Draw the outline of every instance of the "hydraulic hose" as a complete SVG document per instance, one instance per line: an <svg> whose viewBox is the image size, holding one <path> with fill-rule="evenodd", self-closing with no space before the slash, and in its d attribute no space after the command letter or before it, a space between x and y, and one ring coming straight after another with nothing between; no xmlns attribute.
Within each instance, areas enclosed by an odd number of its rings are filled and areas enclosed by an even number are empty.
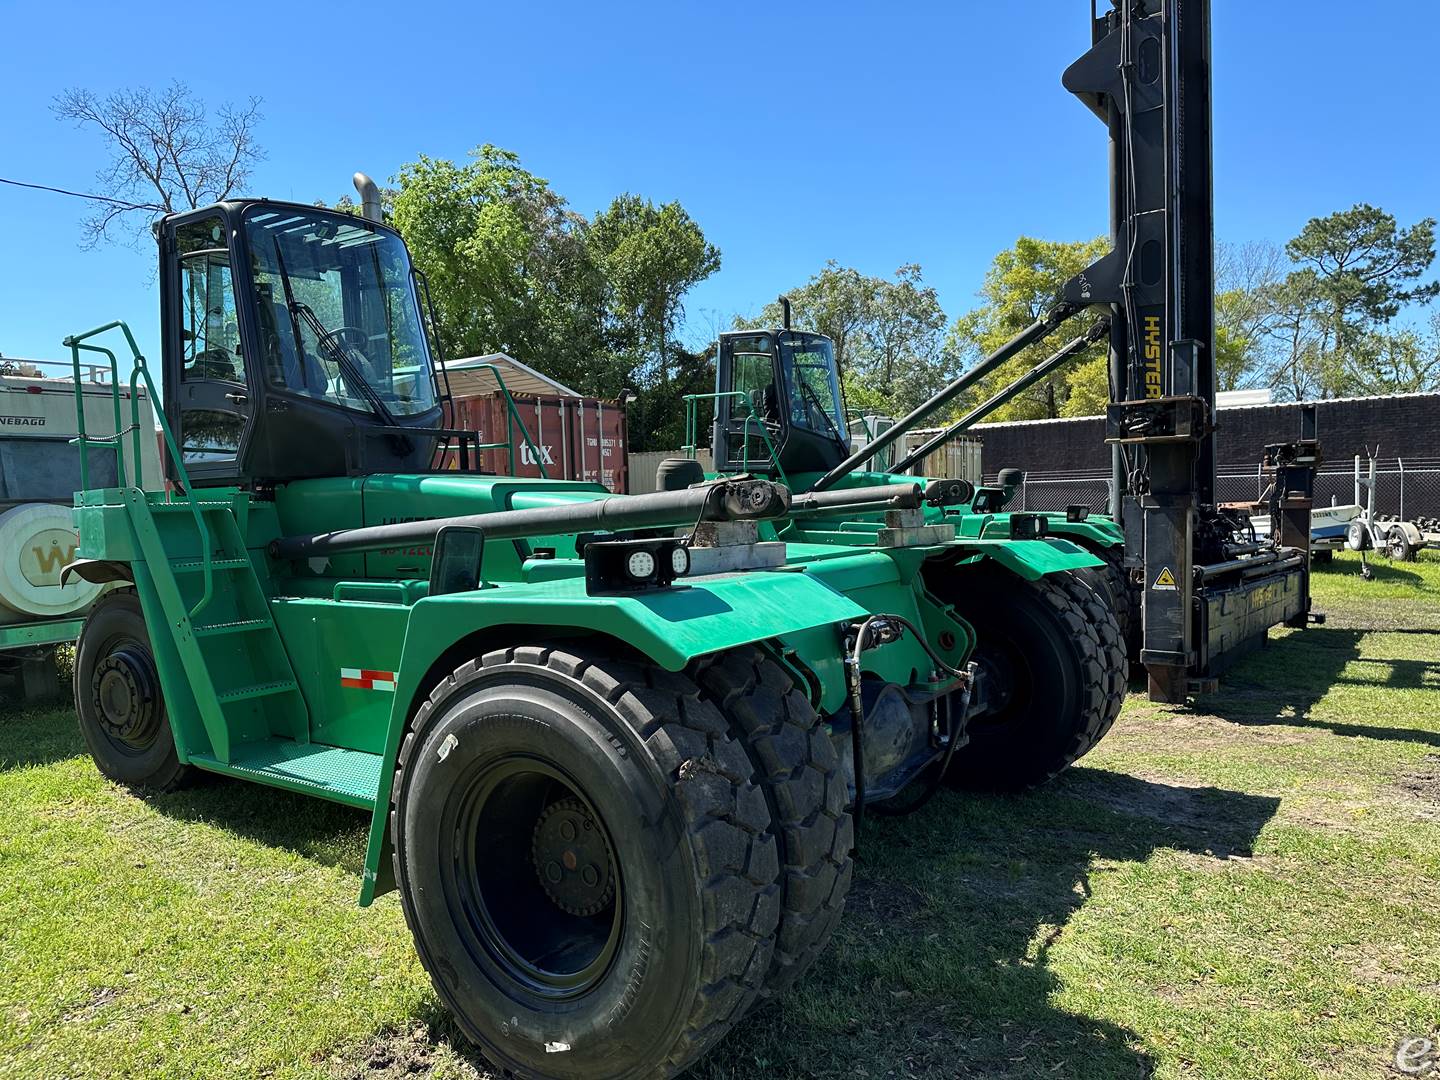
<svg viewBox="0 0 1440 1080"><path fill-rule="evenodd" d="M860 666L860 655L867 649L900 640L904 630L908 630L934 663L937 669L951 676L963 690L963 703L967 711L974 671L973 663L964 669L954 667L939 656L920 631L905 617L892 614L873 614L859 623L850 642L845 663L851 710L851 738L855 791L852 813L858 848L858 835L865 811L865 782L863 753L865 717ZM955 726L952 721L949 744L936 785L949 764L955 748ZM927 802L933 790L924 797ZM962 711L961 722L965 719Z"/></svg>

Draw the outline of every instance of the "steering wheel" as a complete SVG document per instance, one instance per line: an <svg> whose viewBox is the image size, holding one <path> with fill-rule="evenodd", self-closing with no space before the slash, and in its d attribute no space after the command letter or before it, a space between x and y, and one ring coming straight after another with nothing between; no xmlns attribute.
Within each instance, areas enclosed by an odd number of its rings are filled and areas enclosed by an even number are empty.
<svg viewBox="0 0 1440 1080"><path fill-rule="evenodd" d="M324 334L318 341L318 345L322 350L333 343L343 348L360 350L363 355L363 347L369 343L369 335L359 327L343 325ZM356 339L355 343L347 342L345 338L352 338Z"/></svg>

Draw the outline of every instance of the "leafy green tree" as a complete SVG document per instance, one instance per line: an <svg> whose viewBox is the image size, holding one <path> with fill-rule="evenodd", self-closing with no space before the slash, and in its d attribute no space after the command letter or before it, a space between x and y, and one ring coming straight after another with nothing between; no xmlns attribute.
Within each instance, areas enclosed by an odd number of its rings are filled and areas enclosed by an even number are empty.
<svg viewBox="0 0 1440 1080"><path fill-rule="evenodd" d="M1407 347L1397 338L1383 339L1383 330L1407 305L1422 305L1440 295L1440 282L1421 282L1435 261L1435 218L1426 218L1407 228L1400 228L1394 216L1367 204L1358 204L1349 210L1311 219L1285 250L1298 267L1286 279L1292 297L1308 296L1319 331L1315 377L1321 393L1328 396L1365 391L1366 387L1393 374L1396 352Z"/></svg>
<svg viewBox="0 0 1440 1080"><path fill-rule="evenodd" d="M604 353L605 280L588 249L585 218L573 212L544 180L525 170L514 153L487 145L476 150L465 164L423 156L400 170L390 204L393 223L404 236L417 266L428 276L449 352L456 357L504 350L566 383L578 382L587 392L618 393L622 379L595 369L593 361Z"/></svg>
<svg viewBox="0 0 1440 1080"><path fill-rule="evenodd" d="M899 268L892 279L866 275L832 261L803 285L788 291L795 327L825 334L834 344L850 411L901 414L915 407L948 379L949 363L944 351L945 316L934 289L925 284L920 266L911 263ZM778 326L782 316L778 301L767 305L757 319L736 321L741 326Z"/></svg>
<svg viewBox="0 0 1440 1080"><path fill-rule="evenodd" d="M622 352L636 359L640 382L670 383L675 371L670 343L683 312L684 293L720 269L720 252L705 237L703 231L677 201L659 205L629 193L617 197L608 208L596 214L589 224L586 243L606 283L613 339Z"/></svg>
<svg viewBox="0 0 1440 1080"><path fill-rule="evenodd" d="M1042 316L1059 298L1063 284L1109 251L1109 240L1099 238L1086 242L1056 242L1021 236L1014 246L997 254L980 290L981 305L958 318L950 330L946 349L966 367L982 359ZM1088 415L1100 410L1108 399L1108 379L1104 343L1096 343L1072 361L995 411L988 419L993 421L1050 418L1066 415ZM971 403L984 400L1054 352L1055 338L1030 347L982 380L966 400ZM1086 313L1066 325L1066 335L1080 334L1098 314Z"/></svg>
<svg viewBox="0 0 1440 1080"><path fill-rule="evenodd" d="M788 291L786 295L792 304L792 317L796 328L820 333L832 339L837 361L843 373L850 373L853 355L864 351L864 332L875 317L877 296L884 283L883 279L863 275L854 268L840 266L833 258L803 285ZM744 327L772 327L780 325L782 317L781 305L777 301L766 305L759 317L751 320L737 320L737 325Z"/></svg>

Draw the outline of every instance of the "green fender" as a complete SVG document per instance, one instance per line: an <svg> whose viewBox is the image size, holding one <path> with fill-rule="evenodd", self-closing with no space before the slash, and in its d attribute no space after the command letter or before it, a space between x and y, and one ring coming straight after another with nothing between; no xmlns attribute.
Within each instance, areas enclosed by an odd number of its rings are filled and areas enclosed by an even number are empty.
<svg viewBox="0 0 1440 1080"><path fill-rule="evenodd" d="M957 526L957 538L963 547L974 552L965 562L991 558L1026 580L1036 580L1048 574L1088 567L1103 566L1103 561L1071 539L1050 537L1034 540L1009 540L1011 524L1009 514L967 514L949 519Z"/></svg>
<svg viewBox="0 0 1440 1080"><path fill-rule="evenodd" d="M515 584L421 599L413 605L405 633L368 846L360 903L367 906L376 896L392 888L386 854L391 789L400 743L425 676L450 646L476 632L499 627L516 627L516 645L532 627L539 637L544 628L577 629L622 640L668 670L679 670L699 656L777 637L852 621L869 614L863 607L816 578L801 573L771 572L701 578L674 589L603 596L587 596L583 578Z"/></svg>
<svg viewBox="0 0 1440 1080"><path fill-rule="evenodd" d="M1123 532L1115 522L1107 518L1090 518L1080 522L1071 522L1066 520L1063 514L1046 514L1048 531L1051 535L1072 538L1080 543L1100 548L1123 546L1124 540Z"/></svg>
<svg viewBox="0 0 1440 1080"><path fill-rule="evenodd" d="M985 558L992 559L1022 578L1033 581L1050 574L1083 568L1103 566L1103 561L1082 547L1068 540L1048 538L1046 539L1021 541L980 539L967 542L965 546L977 552L966 562Z"/></svg>

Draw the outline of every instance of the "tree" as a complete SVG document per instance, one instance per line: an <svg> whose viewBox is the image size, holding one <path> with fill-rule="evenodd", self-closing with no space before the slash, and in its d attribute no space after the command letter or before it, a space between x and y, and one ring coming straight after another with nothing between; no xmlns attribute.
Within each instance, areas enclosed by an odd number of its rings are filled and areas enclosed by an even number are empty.
<svg viewBox="0 0 1440 1080"><path fill-rule="evenodd" d="M976 363L1042 316L1059 298L1064 284L1110 250L1108 240L1100 238L1086 242L1056 242L1021 236L1013 247L997 254L979 292L983 304L958 318L950 331L946 349L962 362ZM1051 419L1063 415L1088 415L1101 410L1109 398L1105 345L1097 342L1078 357L995 411L988 420ZM967 399L971 403L985 399L1049 355L1055 347L1053 340L1033 345L981 381ZM1079 335L1098 314L1088 313L1067 324L1071 332Z"/></svg>
<svg viewBox="0 0 1440 1080"><path fill-rule="evenodd" d="M788 291L795 327L824 334L832 340L844 383L847 405L852 411L899 414L914 408L946 381L949 374L943 336L946 320L934 289L924 283L921 268L913 263L898 268L892 280L866 275L831 261L803 285ZM756 320L736 320L739 326L776 326L782 319L779 301L767 305Z"/></svg>
<svg viewBox="0 0 1440 1080"><path fill-rule="evenodd" d="M503 351L586 394L615 399L628 389L636 392L631 439L636 450L650 447L659 436L679 438L684 416L682 394L695 390L695 370L705 361L679 348L673 340L687 290L718 268L720 254L677 201L659 206L636 195L623 195L592 219L575 212L547 181L526 170L515 153L485 144L463 164L423 156L400 170L392 191L382 192L382 200L430 284L448 352L455 357Z"/></svg>
<svg viewBox="0 0 1440 1080"><path fill-rule="evenodd" d="M1286 252L1298 267L1287 278L1291 293L1311 296L1319 328L1318 377L1320 393L1330 396L1361 390L1376 378L1384 379L1383 371L1398 344L1377 347L1375 338L1408 304L1422 305L1440 295L1440 282L1421 282L1435 260L1435 219L1429 217L1401 230L1394 216L1367 204L1357 204L1352 209L1313 219L1286 246Z"/></svg>
<svg viewBox="0 0 1440 1080"><path fill-rule="evenodd" d="M629 193L616 197L608 208L596 214L589 224L587 244L602 272L609 291L611 316L619 342L639 360L642 355L650 362L639 374L642 381L670 382L673 371L669 343L682 313L685 292L720 269L720 253L705 237L703 231L677 201L659 205Z"/></svg>
<svg viewBox="0 0 1440 1080"><path fill-rule="evenodd" d="M1323 312L1311 277L1291 275L1264 288L1262 303L1268 306L1271 315L1264 332L1268 343L1262 369L1265 380L1281 396L1298 401L1318 396L1324 383L1322 372L1325 354L1322 338Z"/></svg>
<svg viewBox="0 0 1440 1080"><path fill-rule="evenodd" d="M850 370L853 353L863 351L862 335L875 316L876 299L884 279L864 276L857 269L840 266L833 258L802 286L789 290L786 295L792 306L792 317L797 327L822 334L831 339L837 362L843 373ZM766 305L759 317L752 320L737 320L737 327L779 326L782 318L781 305L777 301Z"/></svg>
<svg viewBox="0 0 1440 1080"><path fill-rule="evenodd" d="M605 283L587 245L587 220L572 211L544 180L524 169L515 153L485 144L464 164L424 156L400 169L390 202L392 222L404 237L417 266L427 275L449 353L457 357L504 351L587 393L618 395L626 377L605 366Z"/></svg>
<svg viewBox="0 0 1440 1080"><path fill-rule="evenodd" d="M1284 276L1284 253L1275 245L1263 241L1241 244L1217 243L1215 257L1216 286L1214 355L1217 390L1230 391L1250 385L1263 378L1263 364L1267 340L1278 314L1272 296Z"/></svg>
<svg viewBox="0 0 1440 1080"><path fill-rule="evenodd" d="M260 99L252 96L245 107L222 104L212 122L202 101L183 82L175 81L159 93L145 87L119 90L102 98L84 88L70 88L53 100L52 110L59 119L74 121L77 127L100 129L110 157L96 175L99 192L115 202L96 201L93 213L82 223L88 248L110 238L112 229L133 222L135 213L170 213L205 205L237 195L248 179L251 167L265 157L256 140L255 128L261 120ZM143 224L131 229L132 239L143 233Z"/></svg>

